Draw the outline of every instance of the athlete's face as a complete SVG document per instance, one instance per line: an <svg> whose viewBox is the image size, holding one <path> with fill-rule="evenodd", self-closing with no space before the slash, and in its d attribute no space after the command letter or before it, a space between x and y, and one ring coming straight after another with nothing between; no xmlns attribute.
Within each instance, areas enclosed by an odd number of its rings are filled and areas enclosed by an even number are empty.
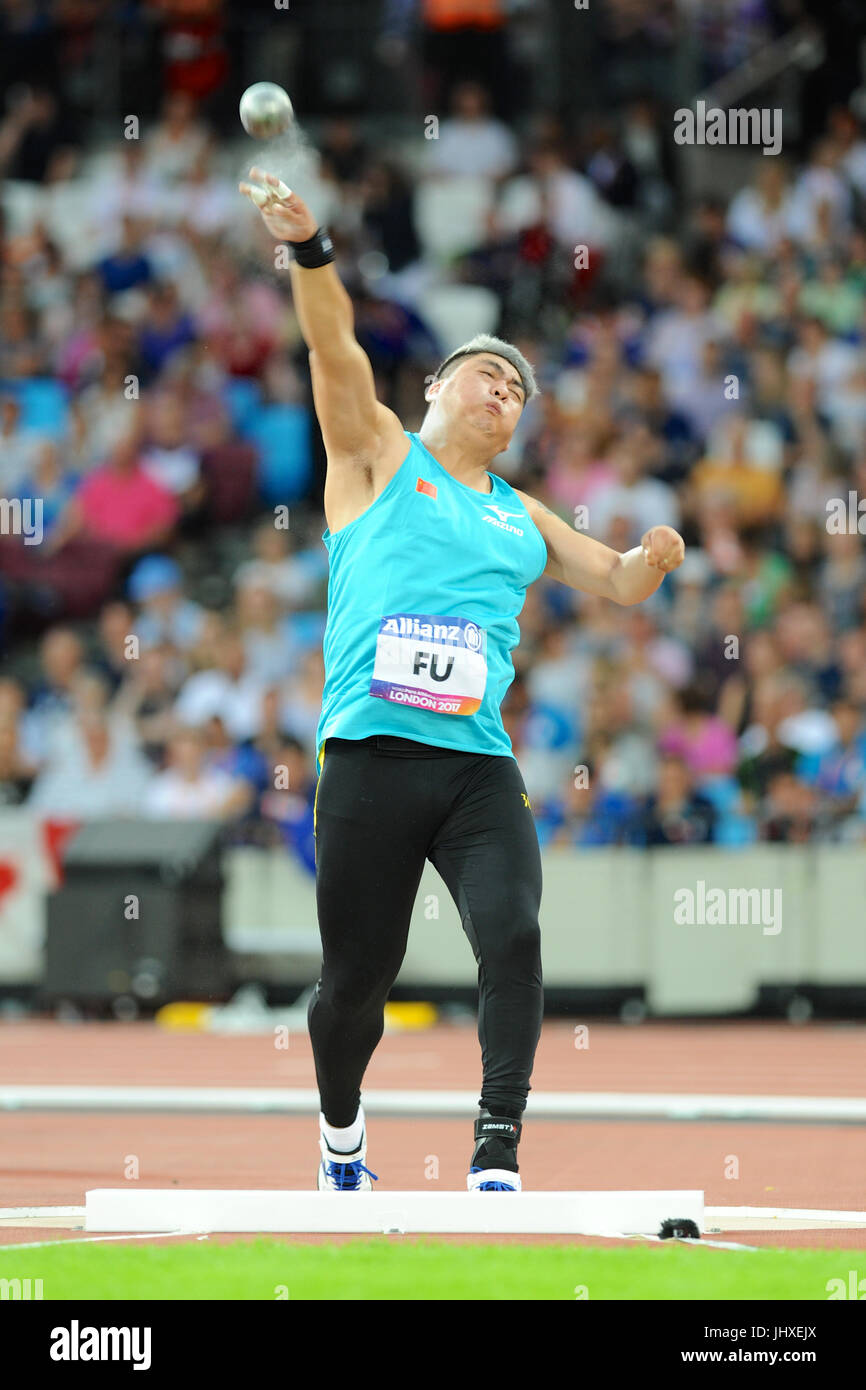
<svg viewBox="0 0 866 1390"><path fill-rule="evenodd" d="M508 360L490 353L471 356L463 361L437 386L438 397L449 415L469 421L497 447L497 453L506 450L524 406L525 391L519 374Z"/></svg>

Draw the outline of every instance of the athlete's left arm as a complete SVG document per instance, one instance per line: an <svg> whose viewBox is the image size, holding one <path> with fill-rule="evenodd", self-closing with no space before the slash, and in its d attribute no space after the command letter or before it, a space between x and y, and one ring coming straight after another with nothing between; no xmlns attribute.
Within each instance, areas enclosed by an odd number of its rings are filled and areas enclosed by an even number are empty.
<svg viewBox="0 0 866 1390"><path fill-rule="evenodd" d="M544 573L573 588L628 606L643 601L658 589L665 575L678 567L684 558L684 542L676 531L665 525L654 526L644 533L640 545L622 554L570 526L537 500L515 489L546 543L548 560Z"/></svg>

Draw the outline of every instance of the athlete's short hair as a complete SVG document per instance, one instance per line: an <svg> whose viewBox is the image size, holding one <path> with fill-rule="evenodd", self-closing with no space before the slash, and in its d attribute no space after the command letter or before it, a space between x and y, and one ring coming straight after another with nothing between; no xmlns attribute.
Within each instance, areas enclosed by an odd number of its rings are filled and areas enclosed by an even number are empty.
<svg viewBox="0 0 866 1390"><path fill-rule="evenodd" d="M519 374L524 388L525 396L524 404L538 393L538 389L533 368L521 352L513 345L497 337L486 334L478 334L447 357L437 370L434 380L442 379L448 370L460 360L468 356L487 353L501 357L509 361Z"/></svg>

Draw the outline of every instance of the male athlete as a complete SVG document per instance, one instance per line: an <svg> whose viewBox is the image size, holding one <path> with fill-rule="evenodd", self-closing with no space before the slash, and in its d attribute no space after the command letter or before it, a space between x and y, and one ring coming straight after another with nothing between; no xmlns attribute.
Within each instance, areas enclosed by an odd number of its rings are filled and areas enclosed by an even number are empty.
<svg viewBox="0 0 866 1390"><path fill-rule="evenodd" d="M581 533L488 469L508 445L525 404L537 391L532 368L520 352L500 339L481 335L448 356L425 391L428 411L418 434L406 432L396 415L377 400L371 363L355 338L352 302L335 270L332 242L301 199L256 166L239 189L254 201L273 237L291 244L294 305L309 353L315 405L328 456L324 500L330 568L323 703L317 735L316 852L317 906L324 960L308 1018L321 1104L319 1190L372 1190L360 1088L368 1063L384 1032L384 1005L404 957L412 910L426 859L436 867L453 897L478 965L482 1085L467 1183L470 1191L520 1190L517 1150L543 1013L540 937L541 862L537 833L523 781L499 709L514 674L511 658L527 586L545 574L579 590L628 606L648 598L684 557L683 539L668 526L654 526L624 555Z"/></svg>

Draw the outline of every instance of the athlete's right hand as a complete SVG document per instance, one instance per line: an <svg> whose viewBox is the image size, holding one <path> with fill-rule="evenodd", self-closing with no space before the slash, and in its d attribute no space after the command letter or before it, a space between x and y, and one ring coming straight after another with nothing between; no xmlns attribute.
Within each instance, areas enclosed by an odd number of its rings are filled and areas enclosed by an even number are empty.
<svg viewBox="0 0 866 1390"><path fill-rule="evenodd" d="M250 170L250 177L255 183L239 182L239 191L246 195L259 209L266 227L278 241L303 242L315 235L318 225L309 208L297 194L288 189L287 195L280 197L277 192L281 182L278 176L269 173L254 165ZM261 201L266 194L267 200Z"/></svg>

